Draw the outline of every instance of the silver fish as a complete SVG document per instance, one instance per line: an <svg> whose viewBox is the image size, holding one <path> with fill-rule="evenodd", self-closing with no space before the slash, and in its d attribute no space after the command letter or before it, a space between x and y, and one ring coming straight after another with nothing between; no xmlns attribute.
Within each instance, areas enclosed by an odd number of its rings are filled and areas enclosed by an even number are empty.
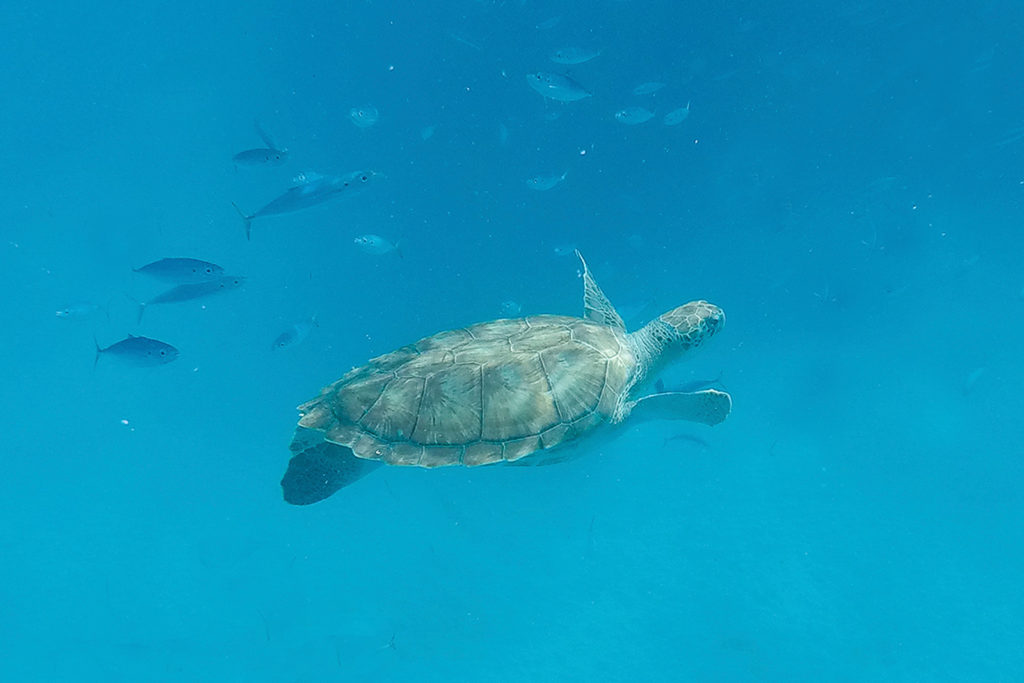
<svg viewBox="0 0 1024 683"><path fill-rule="evenodd" d="M518 317L522 311L522 307L518 302L511 300L506 300L500 306L500 312L503 317L510 318Z"/></svg>
<svg viewBox="0 0 1024 683"><path fill-rule="evenodd" d="M654 113L647 109L642 107L635 106L623 109L615 113L615 118L620 122L627 125L636 125L644 123L654 117Z"/></svg>
<svg viewBox="0 0 1024 683"><path fill-rule="evenodd" d="M160 341L146 337L129 335L128 337L105 348L101 348L98 342L96 342L96 353L94 361L94 368L101 354L107 354L125 363L140 367L148 367L166 364L172 362L178 357L179 353L175 347Z"/></svg>
<svg viewBox="0 0 1024 683"><path fill-rule="evenodd" d="M574 102L593 95L570 77L544 72L537 72L526 75L527 82L533 89L546 98L564 102Z"/></svg>
<svg viewBox="0 0 1024 683"><path fill-rule="evenodd" d="M223 276L224 271L222 267L216 264L192 258L164 258L134 269L134 272L143 274L168 283L177 284L190 284L209 281Z"/></svg>
<svg viewBox="0 0 1024 683"><path fill-rule="evenodd" d="M247 238L251 238L251 222L257 218L293 212L313 206L338 197L349 196L367 185L376 174L374 171L362 170L338 176L321 176L317 174L305 174L296 179L300 182L252 214L245 214L237 205L233 205L243 219Z"/></svg>
<svg viewBox="0 0 1024 683"><path fill-rule="evenodd" d="M553 16L545 20L538 23L535 27L538 30L549 30L553 28L559 24L562 18L560 15L558 16Z"/></svg>
<svg viewBox="0 0 1024 683"><path fill-rule="evenodd" d="M678 125L687 119L690 113L690 102L685 106L672 111L664 115L662 119L664 125L671 126Z"/></svg>
<svg viewBox="0 0 1024 683"><path fill-rule="evenodd" d="M632 91L633 95L639 96L650 95L660 90L666 86L666 84L662 82L646 82L638 85Z"/></svg>
<svg viewBox="0 0 1024 683"><path fill-rule="evenodd" d="M138 303L138 310L137 321L140 322L146 307L158 304L175 303L204 298L223 292L240 288L244 283L246 278L242 276L223 276L214 280L202 282L179 285L158 295L149 301Z"/></svg>
<svg viewBox="0 0 1024 683"><path fill-rule="evenodd" d="M276 145L257 122L256 127L257 132L266 147L245 150L234 155L233 160L235 164L247 166L269 165L276 166L285 163L288 158L288 151Z"/></svg>
<svg viewBox="0 0 1024 683"><path fill-rule="evenodd" d="M64 308L56 311L56 317L64 319L86 319L91 317L98 313L102 308L100 305L89 302L78 302Z"/></svg>
<svg viewBox="0 0 1024 683"><path fill-rule="evenodd" d="M576 65L584 63L593 59L600 55L602 51L592 49L577 47L566 47L555 50L549 57L553 62L565 65Z"/></svg>
<svg viewBox="0 0 1024 683"><path fill-rule="evenodd" d="M276 166L281 165L287 161L288 155L287 150L282 150L270 148L254 148L245 150L236 154L232 157L232 161L236 164L244 166L256 166L265 165Z"/></svg>
<svg viewBox="0 0 1024 683"><path fill-rule="evenodd" d="M368 128L376 124L379 120L379 111L374 106L364 106L362 107L354 107L350 109L349 116L353 124L360 128Z"/></svg>
<svg viewBox="0 0 1024 683"><path fill-rule="evenodd" d="M564 180L567 175L567 171L560 175L546 176L534 176L526 179L525 184L531 189L538 191L545 191L553 188Z"/></svg>
<svg viewBox="0 0 1024 683"><path fill-rule="evenodd" d="M401 259L402 255L400 247L400 242L392 243L379 235L371 234L354 237L354 244L362 250L367 253L375 255L384 255L395 251Z"/></svg>
<svg viewBox="0 0 1024 683"><path fill-rule="evenodd" d="M280 350L298 345L306 339L314 327L319 326L315 316L306 320L295 323L276 337L272 343L271 350Z"/></svg>
<svg viewBox="0 0 1024 683"><path fill-rule="evenodd" d="M961 388L961 393L965 396L972 393L981 379L986 375L987 367L978 367L971 372L966 378Z"/></svg>

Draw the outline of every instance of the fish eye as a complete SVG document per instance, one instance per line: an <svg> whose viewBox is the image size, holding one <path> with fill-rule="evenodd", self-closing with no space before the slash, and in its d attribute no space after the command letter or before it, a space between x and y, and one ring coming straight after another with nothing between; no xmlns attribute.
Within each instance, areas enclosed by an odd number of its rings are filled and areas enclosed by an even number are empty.
<svg viewBox="0 0 1024 683"><path fill-rule="evenodd" d="M166 351L164 350L160 350L160 355L162 356L166 356Z"/></svg>
<svg viewBox="0 0 1024 683"><path fill-rule="evenodd" d="M365 182L366 181L368 180L368 176L364 174L364 175L361 176L361 180Z"/></svg>

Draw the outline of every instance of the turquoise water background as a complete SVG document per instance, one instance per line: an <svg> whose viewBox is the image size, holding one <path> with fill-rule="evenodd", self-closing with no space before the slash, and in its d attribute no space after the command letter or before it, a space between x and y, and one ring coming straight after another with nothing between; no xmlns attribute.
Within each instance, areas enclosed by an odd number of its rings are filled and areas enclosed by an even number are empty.
<svg viewBox="0 0 1024 683"><path fill-rule="evenodd" d="M5 445L0 483L0 679L12 681L526 681L1011 681L1024 679L1022 436L1024 258L1024 6L1010 2L951 3L470 2L7 3L0 28L2 168L0 401ZM664 375L668 385L719 376L734 398L733 415L717 428L646 422L569 463L548 467L384 468L312 507L286 506L279 486L299 405L353 366L434 332L502 316L507 301L530 313L581 314L583 289L571 248L578 247L631 328L687 300L706 298L726 310L726 329ZM247 278L244 288L197 302L152 307L138 324L134 305L162 289L131 269L172 255L206 259ZM231 202L253 212L307 173L339 174L359 169L378 173L365 192L300 212L255 220L249 242ZM136 368L93 353L133 333L172 343L182 356L166 366ZM544 100L525 80L536 71L569 75L592 94L574 103ZM233 154L259 145L255 120L290 154L284 166L235 167ZM300 345L272 351L275 336L315 314L319 324ZM368 232L400 243L402 254L369 255L352 242ZM568 45L601 50L591 62L565 67L548 57ZM655 113L649 122L627 127L614 114L638 105ZM353 126L350 108L377 108L375 126ZM79 301L99 306L74 320L53 313ZM566 174L547 192L527 187L528 177ZM674 127L661 118L690 101L690 116ZM665 83L650 96L631 92L642 82Z"/></svg>

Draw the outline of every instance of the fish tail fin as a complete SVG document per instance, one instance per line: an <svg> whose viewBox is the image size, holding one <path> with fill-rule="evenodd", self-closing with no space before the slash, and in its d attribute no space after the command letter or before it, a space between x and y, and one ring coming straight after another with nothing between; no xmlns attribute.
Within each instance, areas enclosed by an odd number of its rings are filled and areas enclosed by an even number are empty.
<svg viewBox="0 0 1024 683"><path fill-rule="evenodd" d="M101 307L104 313L106 319L109 324L110 320L110 310L112 302L113 296L107 299L105 304Z"/></svg>
<svg viewBox="0 0 1024 683"><path fill-rule="evenodd" d="M238 207L239 206L232 201L232 205L236 210L242 219L244 226L247 240L251 240L251 224L253 216L251 215L247 215Z"/></svg>
<svg viewBox="0 0 1024 683"><path fill-rule="evenodd" d="M93 370L95 371L96 367L97 367L100 356L103 351L97 339L94 334L95 355L94 358Z"/></svg>
<svg viewBox="0 0 1024 683"><path fill-rule="evenodd" d="M136 305L137 311L137 325L140 324L143 316L146 305L146 303L138 300L128 294L128 298Z"/></svg>
<svg viewBox="0 0 1024 683"><path fill-rule="evenodd" d="M253 121L257 134L267 147L272 150L279 150L273 139L268 135L261 125L258 119Z"/></svg>
<svg viewBox="0 0 1024 683"><path fill-rule="evenodd" d="M401 238L395 242L394 247L397 254L399 258L404 260L404 255L402 249L402 245L403 239Z"/></svg>

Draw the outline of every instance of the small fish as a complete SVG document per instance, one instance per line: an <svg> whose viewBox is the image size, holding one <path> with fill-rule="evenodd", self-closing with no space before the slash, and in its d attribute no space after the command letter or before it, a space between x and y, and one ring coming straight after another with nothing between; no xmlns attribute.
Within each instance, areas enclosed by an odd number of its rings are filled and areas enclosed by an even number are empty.
<svg viewBox="0 0 1024 683"><path fill-rule="evenodd" d="M644 82L635 87L632 92L634 96L643 96L652 94L660 90L666 86L666 84L662 82Z"/></svg>
<svg viewBox="0 0 1024 683"><path fill-rule="evenodd" d="M1009 145L1024 139L1024 127L1016 127L1005 132L1002 138L998 141L994 143L994 146L1000 147Z"/></svg>
<svg viewBox="0 0 1024 683"><path fill-rule="evenodd" d="M362 107L354 107L350 109L349 116L353 124L360 128L368 128L376 124L379 120L379 112L374 106L364 106Z"/></svg>
<svg viewBox="0 0 1024 683"><path fill-rule="evenodd" d="M479 43L469 39L460 34L450 31L446 34L455 41L467 46L478 51L482 51L483 49Z"/></svg>
<svg viewBox="0 0 1024 683"><path fill-rule="evenodd" d="M525 183L530 189L538 191L545 191L553 188L564 180L567 175L567 171L560 175L546 176L534 176L526 179Z"/></svg>
<svg viewBox="0 0 1024 683"><path fill-rule="evenodd" d="M281 350L298 345L306 339L314 327L319 327L315 316L306 320L295 323L276 337L272 343L271 350Z"/></svg>
<svg viewBox="0 0 1024 683"><path fill-rule="evenodd" d="M570 77L544 72L529 73L526 77L528 83L533 89L546 98L564 102L574 102L593 95Z"/></svg>
<svg viewBox="0 0 1024 683"><path fill-rule="evenodd" d="M403 256L400 247L400 240L394 244L379 235L371 234L366 234L354 238L354 244L362 250L367 253L375 255L384 255L395 251L401 259Z"/></svg>
<svg viewBox="0 0 1024 683"><path fill-rule="evenodd" d="M645 108L637 106L633 106L621 110L615 113L615 119L624 124L629 125L638 125L646 122L650 120L654 117L654 113Z"/></svg>
<svg viewBox="0 0 1024 683"><path fill-rule="evenodd" d="M436 125L425 126L425 127L421 129L420 134L422 140L425 141L430 139L435 134L436 130Z"/></svg>
<svg viewBox="0 0 1024 683"><path fill-rule="evenodd" d="M551 60L556 63L566 65L576 65L584 63L593 59L600 55L602 51L592 49L577 47L565 47L554 51L550 56Z"/></svg>
<svg viewBox="0 0 1024 683"><path fill-rule="evenodd" d="M537 24L535 27L538 30L549 30L553 28L559 24L561 20L561 16L553 16Z"/></svg>
<svg viewBox="0 0 1024 683"><path fill-rule="evenodd" d="M522 306L517 302L512 300L508 300L501 303L500 310L502 316L508 318L518 317L522 311Z"/></svg>
<svg viewBox="0 0 1024 683"><path fill-rule="evenodd" d="M134 272L143 274L171 284L191 284L213 280L224 275L224 269L216 264L192 258L164 258L134 269Z"/></svg>
<svg viewBox="0 0 1024 683"><path fill-rule="evenodd" d="M979 381L986 375L987 367L978 367L971 372L966 378L961 388L962 395L966 396L972 393Z"/></svg>
<svg viewBox="0 0 1024 683"><path fill-rule="evenodd" d="M287 150L267 148L253 148L238 153L233 156L232 160L235 164L243 166L259 166L263 165L276 166L281 165L287 161L288 155Z"/></svg>
<svg viewBox="0 0 1024 683"><path fill-rule="evenodd" d="M234 203L232 204L243 220L247 239L251 239L251 224L253 220L267 216L288 213L311 207L332 199L353 194L359 189L365 187L376 174L373 170L361 170L338 176L324 176L314 173L302 174L296 178L297 184L255 212L247 215Z"/></svg>
<svg viewBox="0 0 1024 683"><path fill-rule="evenodd" d="M270 165L277 166L286 162L288 158L288 149L281 148L269 137L257 122L256 127L257 133L264 143L265 147L245 150L233 156L234 164L248 166Z"/></svg>
<svg viewBox="0 0 1024 683"><path fill-rule="evenodd" d="M158 295L149 301L138 303L138 309L137 322L141 322L143 314L147 306L158 304L175 303L204 298L223 292L240 288L244 283L246 278L242 276L223 276L210 281L179 285Z"/></svg>
<svg viewBox="0 0 1024 683"><path fill-rule="evenodd" d="M95 342L96 348L94 367L98 362L101 354L108 354L127 364L139 367L150 367L170 363L178 357L179 353L175 347L157 340L140 336L129 335L128 337L105 348L101 348L98 342Z"/></svg>
<svg viewBox="0 0 1024 683"><path fill-rule="evenodd" d="M102 308L100 305L89 302L78 302L62 309L56 310L56 317L64 319L87 319L97 314Z"/></svg>
<svg viewBox="0 0 1024 683"><path fill-rule="evenodd" d="M664 125L669 126L674 126L680 124L687 119L690 113L690 102L685 106L672 111L664 115L662 120Z"/></svg>

